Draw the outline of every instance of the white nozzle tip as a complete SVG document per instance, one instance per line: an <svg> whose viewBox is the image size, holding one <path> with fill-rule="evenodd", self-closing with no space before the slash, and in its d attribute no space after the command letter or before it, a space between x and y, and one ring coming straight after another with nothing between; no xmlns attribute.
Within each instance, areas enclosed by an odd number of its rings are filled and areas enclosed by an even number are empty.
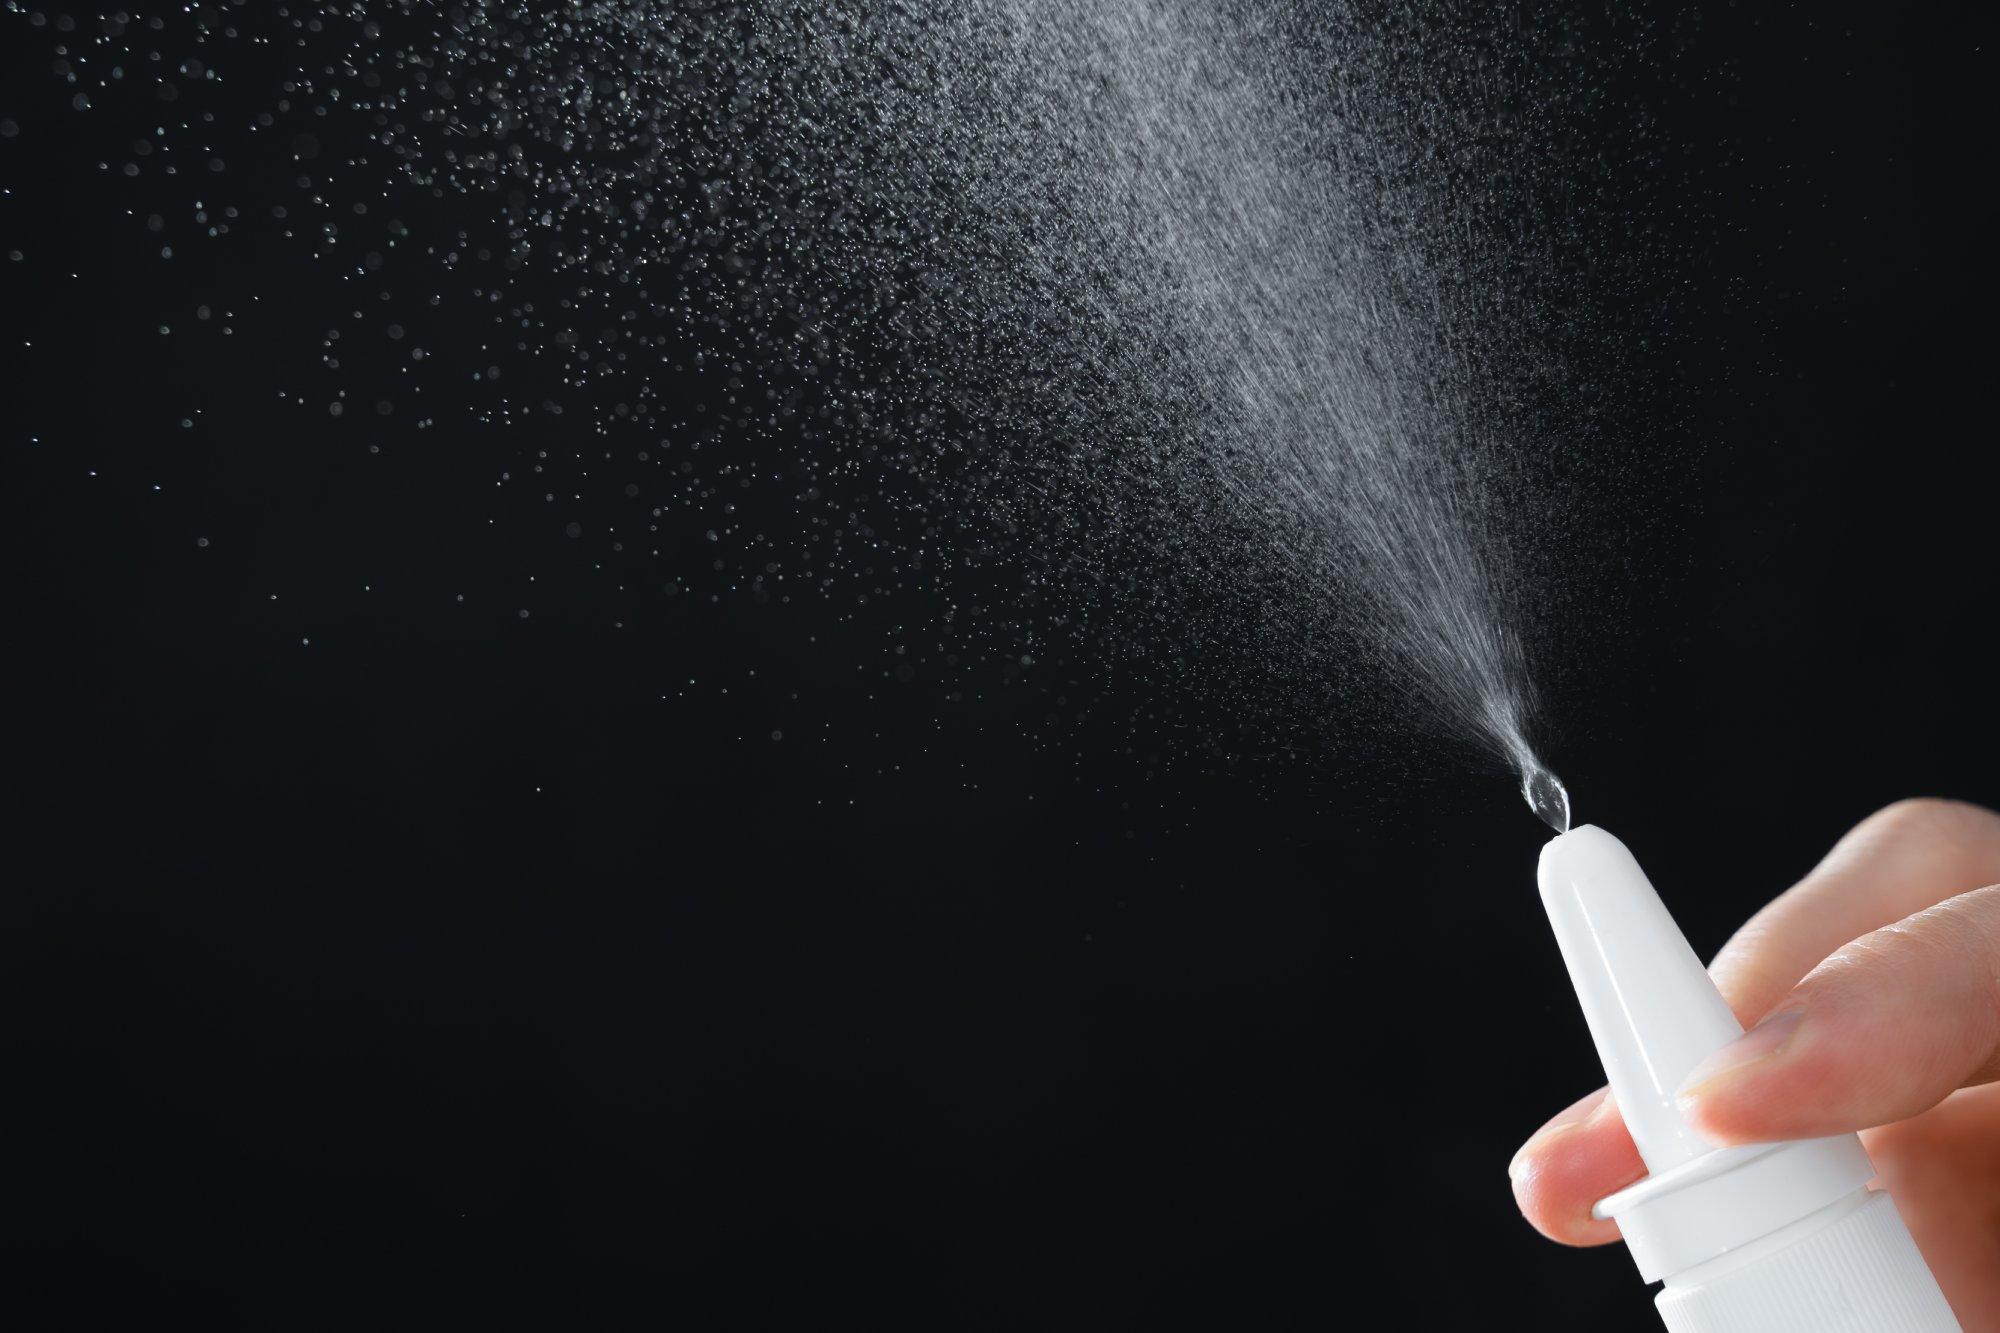
<svg viewBox="0 0 2000 1333"><path fill-rule="evenodd" d="M1539 880L1543 901L1614 1095L1641 1155L1656 1173L1700 1155L1709 1148L1680 1115L1676 1095L1680 1083L1699 1062L1743 1031L1633 856L1619 839L1598 827L1585 825L1549 841L1540 855Z"/></svg>

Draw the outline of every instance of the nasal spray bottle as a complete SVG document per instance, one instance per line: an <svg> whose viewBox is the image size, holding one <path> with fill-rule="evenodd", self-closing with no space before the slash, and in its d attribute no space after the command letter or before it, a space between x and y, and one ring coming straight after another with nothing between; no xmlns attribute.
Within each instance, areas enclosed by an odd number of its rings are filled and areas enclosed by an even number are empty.
<svg viewBox="0 0 2000 1333"><path fill-rule="evenodd" d="M1615 1221L1646 1282L1665 1280L1656 1303L1667 1328L1678 1333L1958 1333L1960 1328L1888 1195L1866 1188L1875 1172L1856 1135L1718 1148L1706 1144L1683 1119L1676 1104L1676 1089L1700 1061L1742 1034L1742 1028L1630 852L1616 837L1592 825L1570 828L1567 796L1552 776L1540 772L1527 782L1528 801L1558 833L1539 856L1541 896L1618 1107L1650 1175L1597 1203L1594 1216Z"/></svg>

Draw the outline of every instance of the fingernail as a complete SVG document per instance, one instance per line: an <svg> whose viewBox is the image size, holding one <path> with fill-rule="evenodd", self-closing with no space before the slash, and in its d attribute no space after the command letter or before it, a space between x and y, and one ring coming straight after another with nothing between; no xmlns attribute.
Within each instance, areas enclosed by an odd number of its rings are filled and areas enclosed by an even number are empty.
<svg viewBox="0 0 2000 1333"><path fill-rule="evenodd" d="M1533 1134L1520 1148L1509 1163L1508 1172L1510 1180L1518 1179L1530 1152L1554 1134L1583 1122L1604 1110L1609 1103L1608 1089L1602 1088L1582 1098L1552 1118Z"/></svg>
<svg viewBox="0 0 2000 1333"><path fill-rule="evenodd" d="M1709 1089L1711 1085L1781 1054L1794 1038L1803 1017L1802 1012L1795 1010L1766 1019L1740 1038L1717 1051L1696 1066L1682 1083L1677 1095L1683 1101Z"/></svg>

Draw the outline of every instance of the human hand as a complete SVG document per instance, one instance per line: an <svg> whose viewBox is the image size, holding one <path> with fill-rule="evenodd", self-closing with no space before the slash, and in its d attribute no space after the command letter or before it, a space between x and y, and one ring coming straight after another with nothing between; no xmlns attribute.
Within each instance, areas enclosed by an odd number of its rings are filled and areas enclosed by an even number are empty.
<svg viewBox="0 0 2000 1333"><path fill-rule="evenodd" d="M1967 1332L2000 1331L2000 837L2000 815L1973 805L1914 799L1881 810L1851 831L1805 879L1758 912L1725 946L1709 970L1748 1032L1692 1072L1680 1096L1689 1124L1716 1145L1824 1136L1857 1130L1912 1234ZM1564 1244L1595 1245L1618 1239L1616 1224L1591 1218L1594 1203L1645 1175L1645 1167L1606 1089L1600 1089L1559 1114L1529 1139L1508 1167L1518 1204L1538 1231Z"/></svg>

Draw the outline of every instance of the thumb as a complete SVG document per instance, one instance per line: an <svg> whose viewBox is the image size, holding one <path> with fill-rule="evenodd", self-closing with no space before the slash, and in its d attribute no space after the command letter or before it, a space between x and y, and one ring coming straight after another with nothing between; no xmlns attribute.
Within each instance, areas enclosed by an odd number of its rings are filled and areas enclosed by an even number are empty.
<svg viewBox="0 0 2000 1333"><path fill-rule="evenodd" d="M1960 1087L2000 1079L2000 885L1960 895L1847 944L1813 969L1756 1027L1697 1066L1680 1089L1682 1110L1699 1133L1720 1144L1825 1136L1886 1124L1923 1112Z"/></svg>

